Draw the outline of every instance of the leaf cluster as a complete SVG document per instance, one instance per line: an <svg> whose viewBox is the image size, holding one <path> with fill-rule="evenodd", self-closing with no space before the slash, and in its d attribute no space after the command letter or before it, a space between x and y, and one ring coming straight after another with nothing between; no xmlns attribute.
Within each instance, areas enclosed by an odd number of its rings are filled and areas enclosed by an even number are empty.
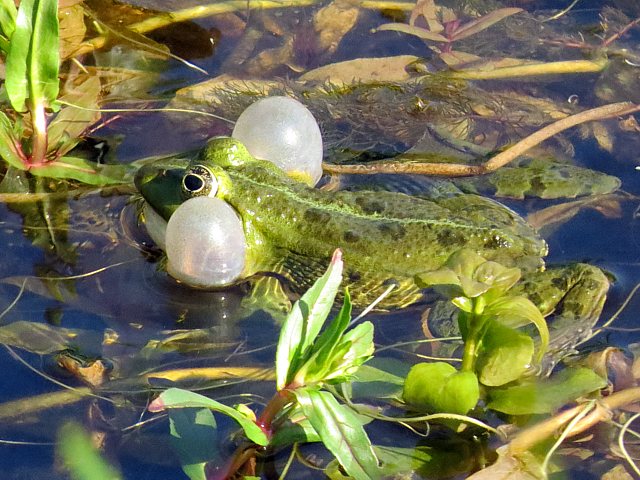
<svg viewBox="0 0 640 480"><path fill-rule="evenodd" d="M333 393L321 388L326 385L338 383L350 378L373 353L373 325L368 321L348 330L351 319L351 304L347 292L342 307L335 319L322 331L324 324L330 313L341 283L343 266L341 252L337 250L326 273L297 301L283 324L276 354L276 384L277 392L258 418L251 409L243 405L233 408L199 394L176 388L167 389L149 406L150 411L187 408L204 409L221 413L235 420L252 443L261 447L274 447L300 442L322 442L335 457L348 475L358 480L380 477L378 461L370 441L363 427L363 421L352 409L340 403ZM172 434L175 442L192 436L194 424L172 422ZM185 461L182 466L191 479L204 479L205 460L195 466ZM227 475L232 474L243 465L232 462ZM215 422L208 421L208 430L215 430ZM236 457L241 458L247 450L243 449ZM178 451L185 451L184 445Z"/></svg>
<svg viewBox="0 0 640 480"><path fill-rule="evenodd" d="M12 116L0 110L0 157L10 166L37 176L75 180L94 185L102 185L125 182L131 174L126 167L119 168L112 166L102 167L84 159L65 155L79 143L81 136L87 128L98 120L99 116L94 113L97 109L97 99L100 94L100 84L98 78L93 78L79 86L74 94L66 96L65 100L75 100L84 110L69 107L61 109L59 100L60 38L57 0L22 0L17 8L12 0L0 0L0 50L5 58L5 79L3 90L13 110ZM53 121L49 122L50 112L58 112Z"/></svg>

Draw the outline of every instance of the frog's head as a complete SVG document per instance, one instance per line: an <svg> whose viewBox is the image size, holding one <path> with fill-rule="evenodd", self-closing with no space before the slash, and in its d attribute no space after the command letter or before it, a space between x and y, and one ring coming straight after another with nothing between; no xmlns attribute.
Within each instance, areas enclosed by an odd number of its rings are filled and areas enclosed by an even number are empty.
<svg viewBox="0 0 640 480"><path fill-rule="evenodd" d="M163 218L167 221L181 204L189 199L197 197L208 197L224 199L231 191L232 185L229 175L225 172L225 168L238 166L246 162L256 161L247 151L244 145L239 141L229 137L216 137L209 140L206 146L197 157L190 161L186 167L174 166L159 167L153 164L143 166L136 175L135 183L138 190L148 204Z"/></svg>
<svg viewBox="0 0 640 480"><path fill-rule="evenodd" d="M229 137L212 138L198 157L189 162L186 168L177 166L159 167L155 165L148 165L141 168L136 176L136 185L146 202L144 209L145 224L152 238L168 255L168 272L177 279L193 286L206 287L215 287L227 285L236 281L243 276L246 252L246 242L242 220L231 206L223 200L231 193L232 185L231 180L225 169L253 159L240 142Z"/></svg>

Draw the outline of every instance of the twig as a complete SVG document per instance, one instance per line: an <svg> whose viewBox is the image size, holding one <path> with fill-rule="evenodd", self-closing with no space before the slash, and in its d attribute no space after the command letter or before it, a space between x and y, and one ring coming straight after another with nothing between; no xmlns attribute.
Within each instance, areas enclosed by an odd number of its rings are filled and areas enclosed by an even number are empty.
<svg viewBox="0 0 640 480"><path fill-rule="evenodd" d="M620 102L590 109L564 118L546 126L518 142L481 165L426 163L410 163L390 162L371 164L339 165L323 164L323 168L327 173L348 174L373 174L380 173L403 174L415 174L458 177L465 176L482 175L491 173L508 164L530 149L555 135L579 124L631 114L640 111L640 105L629 102Z"/></svg>

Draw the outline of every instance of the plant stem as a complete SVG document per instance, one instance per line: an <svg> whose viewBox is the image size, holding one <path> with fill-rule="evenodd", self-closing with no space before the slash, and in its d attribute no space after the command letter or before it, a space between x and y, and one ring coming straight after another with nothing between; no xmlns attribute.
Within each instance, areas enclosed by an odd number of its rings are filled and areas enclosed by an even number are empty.
<svg viewBox="0 0 640 480"><path fill-rule="evenodd" d="M270 400L257 421L257 424L264 430L267 435L271 435L272 424L277 415L291 402L291 395L287 389L280 390Z"/></svg>
<svg viewBox="0 0 640 480"><path fill-rule="evenodd" d="M44 104L39 102L32 105L31 111L33 122L32 150L30 163L29 166L40 165L45 163L48 143L47 134L47 122Z"/></svg>

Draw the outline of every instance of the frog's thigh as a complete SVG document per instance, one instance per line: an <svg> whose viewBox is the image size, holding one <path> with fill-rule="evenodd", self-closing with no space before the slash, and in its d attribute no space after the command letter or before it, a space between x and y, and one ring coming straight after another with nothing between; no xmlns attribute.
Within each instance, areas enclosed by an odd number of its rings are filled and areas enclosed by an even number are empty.
<svg viewBox="0 0 640 480"><path fill-rule="evenodd" d="M534 302L545 316L554 313L549 323L552 341L551 350L565 351L574 347L589 337L592 328L598 320L604 304L609 286L609 281L603 272L597 267L586 264L574 264L563 267L551 268L546 271L527 274L526 278L514 288L514 293L524 294Z"/></svg>

